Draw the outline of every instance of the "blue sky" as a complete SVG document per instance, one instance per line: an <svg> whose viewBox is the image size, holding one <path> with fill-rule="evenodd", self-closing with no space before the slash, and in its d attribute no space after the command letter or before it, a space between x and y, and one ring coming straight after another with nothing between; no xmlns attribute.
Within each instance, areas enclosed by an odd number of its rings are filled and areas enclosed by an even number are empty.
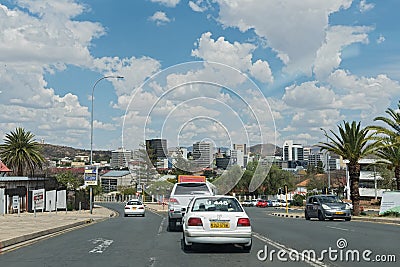
<svg viewBox="0 0 400 267"><path fill-rule="evenodd" d="M399 1L346 0L272 1L258 0L250 1L198 0L190 1L174 0L120 1L102 0L82 1L64 0L0 0L0 138L17 127L23 127L47 143L90 149L91 90L95 82L104 76L121 75L124 79L105 79L96 84L94 96L94 149L135 148L147 138L166 138L170 146L187 146L197 141L206 140L214 142L216 146L229 146L234 143L275 143L281 147L285 139L310 146L325 139L320 128L336 130L341 121L361 121L363 126L370 125L375 117L383 115L388 107L396 109L400 96L400 53L398 19Z"/></svg>

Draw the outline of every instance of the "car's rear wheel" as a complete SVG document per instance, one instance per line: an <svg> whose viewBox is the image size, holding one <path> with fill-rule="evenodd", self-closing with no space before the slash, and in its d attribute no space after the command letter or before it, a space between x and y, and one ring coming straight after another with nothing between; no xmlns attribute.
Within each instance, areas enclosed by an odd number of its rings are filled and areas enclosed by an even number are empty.
<svg viewBox="0 0 400 267"><path fill-rule="evenodd" d="M306 220L310 220L310 218L306 210L305 213L305 218Z"/></svg>
<svg viewBox="0 0 400 267"><path fill-rule="evenodd" d="M349 218L345 218L345 221L351 221L351 217L347 217Z"/></svg>
<svg viewBox="0 0 400 267"><path fill-rule="evenodd" d="M249 245L244 245L243 247L243 251L247 253L249 253L250 252L252 247L252 243Z"/></svg>
<svg viewBox="0 0 400 267"><path fill-rule="evenodd" d="M169 231L173 231L176 230L176 220L171 218L168 218L168 229Z"/></svg>
<svg viewBox="0 0 400 267"><path fill-rule="evenodd" d="M192 249L192 245L187 245L186 243L185 236L183 233L182 243L182 247L184 251L191 251Z"/></svg>
<svg viewBox="0 0 400 267"><path fill-rule="evenodd" d="M325 219L325 218L324 214L320 211L318 213L318 218L320 221L324 221Z"/></svg>

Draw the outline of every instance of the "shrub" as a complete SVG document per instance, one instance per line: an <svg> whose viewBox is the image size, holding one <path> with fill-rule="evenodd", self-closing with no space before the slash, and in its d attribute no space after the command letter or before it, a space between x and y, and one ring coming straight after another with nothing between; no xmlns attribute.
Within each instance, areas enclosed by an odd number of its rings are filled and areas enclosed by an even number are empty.
<svg viewBox="0 0 400 267"><path fill-rule="evenodd" d="M297 194L293 196L293 200L291 204L294 206L303 206L303 202L305 198L303 195Z"/></svg>

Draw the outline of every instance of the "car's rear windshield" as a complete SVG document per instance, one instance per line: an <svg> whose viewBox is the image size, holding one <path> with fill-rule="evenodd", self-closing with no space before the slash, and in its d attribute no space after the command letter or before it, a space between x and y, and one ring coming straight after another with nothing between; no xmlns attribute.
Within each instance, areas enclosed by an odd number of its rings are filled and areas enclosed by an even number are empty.
<svg viewBox="0 0 400 267"><path fill-rule="evenodd" d="M229 198L222 197L218 198L199 198L194 200L192 211L199 212L211 212L216 211L237 212L242 212L243 210L240 205L238 201L234 198Z"/></svg>
<svg viewBox="0 0 400 267"><path fill-rule="evenodd" d="M205 183L180 183L182 184L177 184L174 194L177 195L200 195L210 193L209 189Z"/></svg>
<svg viewBox="0 0 400 267"><path fill-rule="evenodd" d="M139 201L129 201L128 200L127 205L141 205L143 204Z"/></svg>

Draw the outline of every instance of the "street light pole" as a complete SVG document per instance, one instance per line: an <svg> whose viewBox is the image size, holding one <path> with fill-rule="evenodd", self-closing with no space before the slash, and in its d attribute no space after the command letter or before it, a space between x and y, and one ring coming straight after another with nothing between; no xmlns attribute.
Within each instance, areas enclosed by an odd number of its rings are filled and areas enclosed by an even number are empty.
<svg viewBox="0 0 400 267"><path fill-rule="evenodd" d="M94 84L92 88L91 103L91 126L90 145L90 165L92 168L93 162L93 117L94 111L93 113L94 107L94 91L97 84L102 80L111 78L120 79L125 78L122 76L118 76L110 75L108 76L104 76L97 80ZM90 193L89 192L90 198L90 214L92 214L93 205L92 196L93 195L92 190L92 186L89 185ZM98 173L96 171L96 179L97 177Z"/></svg>
<svg viewBox="0 0 400 267"><path fill-rule="evenodd" d="M329 155L329 151L327 151L326 154L326 162L328 177L328 190L330 190L331 183L330 180L330 172ZM327 139L327 143L329 142L327 133L325 129L321 128L320 128L324 133Z"/></svg>

